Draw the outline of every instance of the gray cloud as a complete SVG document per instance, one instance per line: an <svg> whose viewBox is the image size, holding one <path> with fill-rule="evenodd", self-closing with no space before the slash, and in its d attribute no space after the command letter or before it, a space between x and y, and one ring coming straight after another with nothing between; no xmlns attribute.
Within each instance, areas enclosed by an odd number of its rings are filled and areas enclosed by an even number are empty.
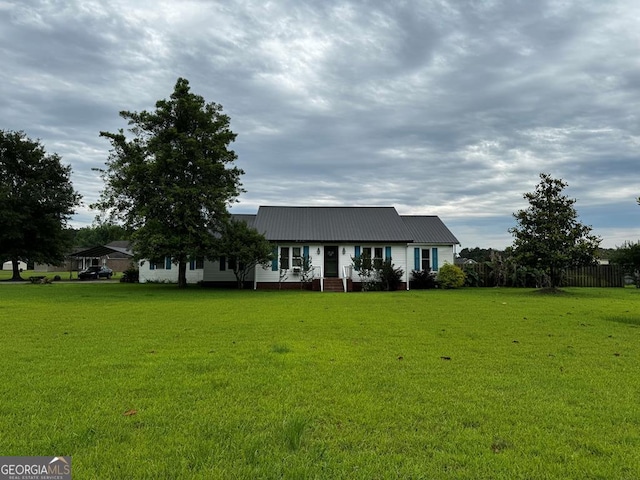
<svg viewBox="0 0 640 480"><path fill-rule="evenodd" d="M439 214L465 246L503 247L511 243L512 212L525 206L522 194L533 189L543 171L566 180L581 217L611 246L640 238L640 209L634 200L640 193L638 168L640 81L636 30L640 7L630 0L569 2L559 1L367 1L184 1L0 1L0 112L4 121L0 128L26 131L73 166L75 184L88 204L96 199L102 183L93 170L107 159L109 144L97 134L126 127L118 111L152 109L156 100L168 97L178 76L189 78L194 92L223 105L239 138L233 146L246 173L243 181L246 191L233 211L252 212L261 204L356 205L394 205L403 213ZM95 214L85 206L74 219L77 224L89 223Z"/></svg>

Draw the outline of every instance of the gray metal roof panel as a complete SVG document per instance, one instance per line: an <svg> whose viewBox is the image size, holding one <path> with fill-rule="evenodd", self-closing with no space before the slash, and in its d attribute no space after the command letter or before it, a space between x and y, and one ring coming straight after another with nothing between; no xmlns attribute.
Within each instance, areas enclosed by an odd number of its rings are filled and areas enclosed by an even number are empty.
<svg viewBox="0 0 640 480"><path fill-rule="evenodd" d="M232 219L239 221L244 221L249 227L253 227L255 222L256 214L231 214Z"/></svg>
<svg viewBox="0 0 640 480"><path fill-rule="evenodd" d="M76 251L68 256L80 258L83 257L87 258L92 257L100 257L108 255L115 253L123 255L129 257L133 256L133 252L131 251L130 247L127 248L123 247L114 246L108 245L103 245L94 247L86 248L82 250Z"/></svg>
<svg viewBox="0 0 640 480"><path fill-rule="evenodd" d="M444 224L438 216L401 216L401 218L410 232L413 239L413 243L427 243L450 244L461 244L452 233Z"/></svg>
<svg viewBox="0 0 640 480"><path fill-rule="evenodd" d="M131 250L131 242L128 240L116 240L106 244L106 246L111 247L123 248L126 249Z"/></svg>
<svg viewBox="0 0 640 480"><path fill-rule="evenodd" d="M302 207L260 206L254 227L271 241L312 242L411 242L412 236L394 207Z"/></svg>

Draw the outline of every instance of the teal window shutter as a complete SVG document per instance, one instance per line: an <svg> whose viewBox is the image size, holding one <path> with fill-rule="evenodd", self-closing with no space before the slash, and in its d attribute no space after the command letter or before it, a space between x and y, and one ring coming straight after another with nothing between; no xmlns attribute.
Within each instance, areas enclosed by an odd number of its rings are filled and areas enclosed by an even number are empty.
<svg viewBox="0 0 640 480"><path fill-rule="evenodd" d="M414 270L418 271L421 270L420 265L420 248L416 248L418 247L414 248Z"/></svg>
<svg viewBox="0 0 640 480"><path fill-rule="evenodd" d="M391 254L392 250L390 246L386 246L385 249L385 260L390 260L391 258Z"/></svg>
<svg viewBox="0 0 640 480"><path fill-rule="evenodd" d="M172 269L171 268L171 257L165 257L165 268L168 270Z"/></svg>
<svg viewBox="0 0 640 480"><path fill-rule="evenodd" d="M438 263L438 249L436 248L432 248L432 270L434 271L438 271L439 264Z"/></svg>
<svg viewBox="0 0 640 480"><path fill-rule="evenodd" d="M278 246L274 247L272 254L273 254L272 263L272 271L278 271Z"/></svg>
<svg viewBox="0 0 640 480"><path fill-rule="evenodd" d="M191 260L190 263L190 270L195 270L195 260Z"/></svg>
<svg viewBox="0 0 640 480"><path fill-rule="evenodd" d="M359 246L355 246L354 251L354 257L357 258L355 259L360 258L361 254L361 247ZM359 272L359 268L355 268L357 272L358 270Z"/></svg>
<svg viewBox="0 0 640 480"><path fill-rule="evenodd" d="M150 270L155 270L155 263L153 261L149 260L149 266Z"/></svg>
<svg viewBox="0 0 640 480"><path fill-rule="evenodd" d="M310 257L309 246L303 246L303 258L307 260L308 261Z"/></svg>
<svg viewBox="0 0 640 480"><path fill-rule="evenodd" d="M226 271L226 257L224 256L220 256L219 259L219 271Z"/></svg>

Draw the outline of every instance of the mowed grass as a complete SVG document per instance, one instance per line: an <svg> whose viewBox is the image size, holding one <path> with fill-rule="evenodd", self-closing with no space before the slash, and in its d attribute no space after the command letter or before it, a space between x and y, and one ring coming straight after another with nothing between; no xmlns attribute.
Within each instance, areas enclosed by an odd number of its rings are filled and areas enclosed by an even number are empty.
<svg viewBox="0 0 640 480"><path fill-rule="evenodd" d="M53 282L56 276L60 277L60 281L70 281L68 280L78 281L78 271L74 271L70 274L68 271L54 272L39 272L32 270L25 270L20 273L22 279L26 281L32 276L44 276ZM0 270L0 282L5 281L10 281L13 274L12 270ZM122 277L122 272L113 271L112 280L118 280ZM104 278L99 280L105 280Z"/></svg>
<svg viewBox="0 0 640 480"><path fill-rule="evenodd" d="M151 285L58 283L51 285L0 285L0 373L0 455L72 455L74 479L278 478L359 479L416 478L433 479L638 479L640 472L640 289L567 289L563 295L541 295L530 290L484 289L338 294L206 290L194 288L179 292L174 285Z"/></svg>

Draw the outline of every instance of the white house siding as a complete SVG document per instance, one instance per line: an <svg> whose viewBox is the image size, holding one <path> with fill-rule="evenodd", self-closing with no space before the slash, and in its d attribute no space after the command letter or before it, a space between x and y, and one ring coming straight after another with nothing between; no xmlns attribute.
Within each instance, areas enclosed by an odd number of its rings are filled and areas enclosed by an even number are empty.
<svg viewBox="0 0 640 480"><path fill-rule="evenodd" d="M408 275L407 266L407 253L405 244L397 245L399 244L376 244L364 243L356 245L362 250L365 247L371 247L373 253L374 248L383 248L383 260L385 260L385 248L391 246L391 258L394 268L400 268L403 272L401 279L402 282L407 282ZM357 272L353 270L351 278L355 282L361 282ZM352 246L353 252L350 256L355 256L355 246Z"/></svg>
<svg viewBox="0 0 640 480"><path fill-rule="evenodd" d="M280 247L290 247L290 263L292 248L308 246L311 262L315 269L315 277L320 278L320 271L324 276L324 246L338 246L338 266L340 279L344 274L344 267L352 267L347 269L347 273L354 282L360 282L358 274L352 269L353 265L352 259L356 253L356 246L360 247L360 251L366 247L383 249L383 258L386 247L391 247L391 257L395 268L399 268L403 270L402 282L408 282L411 272L414 268L414 248L424 249L428 248L431 253L433 248L438 248L438 268L447 263L454 264L454 249L452 245L420 244L361 243L357 245L340 243L314 244L305 245L290 243L278 245L278 266L280 259ZM232 270L220 271L219 261L204 261L204 269L191 270L187 264L187 283L210 282L228 283L237 281ZM143 261L139 267L141 283L150 282L157 282L178 283L178 266L172 263L170 269L162 268L151 269L149 261ZM276 283L280 281L279 270L273 271L271 267L265 269L259 266L247 275L246 281L260 283ZM290 267L283 281L289 283L297 283L301 280L299 275L294 275Z"/></svg>
<svg viewBox="0 0 640 480"><path fill-rule="evenodd" d="M395 268L401 268L403 271L403 275L401 279L402 282L407 282L409 277L410 270L407 267L406 245L392 245L392 252L391 259L392 257L392 262Z"/></svg>
<svg viewBox="0 0 640 480"><path fill-rule="evenodd" d="M2 270L11 270L13 269L13 265L12 261L7 261L2 264ZM20 261L19 260L18 265L19 270L27 270L27 265L24 261Z"/></svg>
<svg viewBox="0 0 640 480"><path fill-rule="evenodd" d="M316 277L319 277L321 271L317 267L323 268L324 262L324 250L322 245L314 244L301 244L287 243L278 245L278 256L277 265L280 266L280 253L282 247L289 247L290 263L291 265L291 252L293 247L298 247L302 249L307 245L309 248L309 254L312 266L315 267ZM279 268L274 271L270 265L267 269L259 266L255 272L255 281L258 283L275 283L280 282L280 273ZM285 282L297 283L300 282L300 275L294 275L291 267L287 272ZM316 252L320 249L320 255Z"/></svg>
<svg viewBox="0 0 640 480"><path fill-rule="evenodd" d="M445 263L454 264L454 245L422 244L412 244L407 245L406 252L406 259L408 267L407 269L409 273L415 269L414 256L414 249L419 248L422 252L422 249L429 249L431 255L432 249L437 248L438 254L438 269L444 265ZM431 270L435 271L433 263L431 263ZM433 262L433 258L430 254L430 261ZM421 266L422 257L420 257L420 264Z"/></svg>
<svg viewBox="0 0 640 480"><path fill-rule="evenodd" d="M325 276L324 267L324 246L338 246L338 269L339 277L342 278L344 274L344 267L353 267L353 262L352 258L356 255L356 245L340 243L312 244L307 245L287 243L278 245L278 265L280 265L280 257L281 247L289 247L290 256L293 247L299 247L308 246L312 266L315 267L315 274L316 278L320 278L320 272ZM385 247L391 247L391 255L394 266L403 270L403 282L407 282L407 249L405 244L402 245L362 243L357 245L361 248L368 247L374 248L378 247L383 249L383 257ZM265 269L258 267L256 273L256 283L275 283L280 281L280 272L271 268ZM294 275L292 270L289 269L283 282L299 283L300 279L300 275ZM349 268L346 273L351 272L351 279L356 282L360 281L356 272Z"/></svg>
<svg viewBox="0 0 640 480"><path fill-rule="evenodd" d="M209 283L209 282L216 283L231 283L237 281L234 272L226 266L224 271L220 271L220 263L217 259L216 261L204 261L204 268L203 281ZM253 282L255 269L252 269L247 275L245 281L249 281Z"/></svg>
<svg viewBox="0 0 640 480"><path fill-rule="evenodd" d="M139 282L142 283L150 282L173 283L178 283L178 265L171 263L170 269L164 268L157 268L151 269L151 263L147 260L139 262ZM187 262L186 278L187 284L194 284L203 280L203 269L190 269L191 265Z"/></svg>

